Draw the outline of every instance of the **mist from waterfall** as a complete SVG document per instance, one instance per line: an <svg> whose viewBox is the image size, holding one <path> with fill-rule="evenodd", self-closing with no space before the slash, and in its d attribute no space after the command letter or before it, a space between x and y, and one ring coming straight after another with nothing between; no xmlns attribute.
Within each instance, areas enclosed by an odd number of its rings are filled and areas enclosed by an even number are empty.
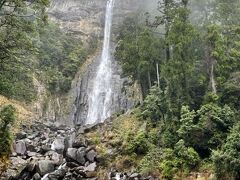
<svg viewBox="0 0 240 180"><path fill-rule="evenodd" d="M97 70L96 77L94 78L94 82L93 87L90 93L89 92L88 103L88 111L87 118L85 122L85 124L92 124L102 122L109 117L110 117L111 113L112 97L112 69L111 64L110 45L111 35L112 21L114 4L114 0L108 0L106 10L105 20L104 39L102 53L100 62L99 66Z"/></svg>

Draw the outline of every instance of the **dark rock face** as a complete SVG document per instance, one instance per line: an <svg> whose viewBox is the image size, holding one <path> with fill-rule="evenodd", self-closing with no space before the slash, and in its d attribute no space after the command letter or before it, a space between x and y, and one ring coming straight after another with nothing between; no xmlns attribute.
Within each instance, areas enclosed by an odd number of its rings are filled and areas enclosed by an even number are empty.
<svg viewBox="0 0 240 180"><path fill-rule="evenodd" d="M113 56L114 50L114 43L111 44L112 50L111 49L112 59L112 70L113 74L111 80L113 94L111 98L111 108L110 110L111 114L125 112L129 109L132 108L142 100L140 88L134 82L127 78L122 78L121 75L122 74L120 65L115 61ZM72 92L74 94L71 96L75 97L73 105L71 109L70 118L74 123L76 125L84 125L87 117L89 105L89 99L90 93L93 88L97 70L101 59L101 52L98 52L93 58L91 62L81 75L76 84ZM141 4L141 1L131 0L133 1L126 0L121 1L115 1L114 13L113 22L113 28L118 26L122 21L127 14L136 11ZM92 0L90 4L89 0L88 3L83 0L78 2L74 1L69 1L66 6L71 6L71 3L76 6L80 6L80 4L86 8L89 8L91 12L99 13L101 18L104 19L105 8L107 0ZM101 22L101 19L97 19L89 16L92 20L92 18L99 23L95 23L95 27L99 26L98 27L98 31L95 31L97 37L102 36L104 24L104 20ZM104 93L103 96L104 99Z"/></svg>
<svg viewBox="0 0 240 180"><path fill-rule="evenodd" d="M92 39L103 40L103 33L105 14L107 0L52 0L48 11L50 19L56 21L65 32L72 34L81 39L85 46L91 43ZM57 123L71 124L72 126L77 125L84 125L88 111L88 104L89 90L91 90L93 85L93 79L95 76L96 68L98 67L99 61L101 55L100 51L101 47L98 47L99 51L91 57L87 65L81 68L72 84L72 88L66 97L62 98L60 97L53 99L51 99L47 102L48 106L47 110L43 112L41 108L38 110L42 116L41 118ZM114 97L113 95L111 110L112 114L125 112L136 105L142 100L140 88L136 83L127 78L122 78L121 68L115 60L112 60L113 72L113 76L111 81L113 85ZM146 0L116 0L115 2L113 22L113 32L127 15L132 13L139 9ZM113 54L115 45L112 42L112 50L111 54ZM64 106L60 105L64 103Z"/></svg>

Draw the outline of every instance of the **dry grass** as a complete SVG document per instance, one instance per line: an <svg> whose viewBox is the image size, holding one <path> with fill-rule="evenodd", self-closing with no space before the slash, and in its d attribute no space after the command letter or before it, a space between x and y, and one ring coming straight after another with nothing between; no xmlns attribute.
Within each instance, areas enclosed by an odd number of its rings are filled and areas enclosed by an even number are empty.
<svg viewBox="0 0 240 180"><path fill-rule="evenodd" d="M0 157L0 178L2 174L2 173L7 170L7 168L10 162L9 163L9 158L6 156L2 156L4 157Z"/></svg>
<svg viewBox="0 0 240 180"><path fill-rule="evenodd" d="M22 103L18 101L12 100L0 95L0 107L2 106L9 105L13 105L16 109L17 119L12 130L13 130L14 133L18 132L21 124L29 124L29 121L33 115L30 111L25 108L25 104Z"/></svg>

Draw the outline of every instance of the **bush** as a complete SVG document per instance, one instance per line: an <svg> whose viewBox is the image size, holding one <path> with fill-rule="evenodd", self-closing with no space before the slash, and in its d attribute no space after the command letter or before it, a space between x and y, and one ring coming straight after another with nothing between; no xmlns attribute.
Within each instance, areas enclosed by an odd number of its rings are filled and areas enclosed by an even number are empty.
<svg viewBox="0 0 240 180"><path fill-rule="evenodd" d="M7 156L11 153L12 135L10 131L10 126L13 125L13 124L15 120L15 109L12 105L8 105L8 106L3 107L0 112L0 156Z"/></svg>
<svg viewBox="0 0 240 180"><path fill-rule="evenodd" d="M166 102L164 98L163 92L156 86L153 86L150 90L150 92L145 99L142 107L141 108L142 112L141 114L144 119L149 119L153 121L154 122L161 120L164 121L165 117L163 116L165 115L167 111L167 107Z"/></svg>
<svg viewBox="0 0 240 180"><path fill-rule="evenodd" d="M173 179L174 175L178 172L181 172L181 176L185 175L191 170L197 166L200 160L198 153L192 148L191 147L187 147L185 146L185 142L182 140L180 140L177 144L176 142L174 149L164 149L163 152L163 156L162 158L163 160L160 165L163 176L168 179Z"/></svg>
<svg viewBox="0 0 240 180"><path fill-rule="evenodd" d="M145 154L150 150L151 144L148 139L147 136L146 132L145 132L142 130L141 129L131 141L130 141L128 146L127 147L127 152L134 153L139 154L137 155Z"/></svg>
<svg viewBox="0 0 240 180"><path fill-rule="evenodd" d="M220 147L225 140L230 128L231 128L235 121L235 117L234 113L229 106L225 105L223 108L213 103L208 104L204 105L197 111L190 111L188 107L183 106L182 109L180 123L180 127L178 131L177 131L180 138L181 138L185 141L187 146L191 146L195 148L203 157L209 157L210 153L211 153L211 149L215 149L218 147Z"/></svg>
<svg viewBox="0 0 240 180"><path fill-rule="evenodd" d="M157 148L153 148L143 157L139 164L138 168L141 173L142 174L146 175L153 174L160 172L160 165L162 158L162 153L161 149Z"/></svg>

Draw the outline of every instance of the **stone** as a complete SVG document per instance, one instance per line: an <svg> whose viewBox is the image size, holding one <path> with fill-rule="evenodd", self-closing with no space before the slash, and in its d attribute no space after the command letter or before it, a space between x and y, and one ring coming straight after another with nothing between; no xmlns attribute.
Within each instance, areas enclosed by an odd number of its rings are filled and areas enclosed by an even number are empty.
<svg viewBox="0 0 240 180"><path fill-rule="evenodd" d="M86 161L85 158L86 153L86 149L84 148L80 148L77 150L76 157L77 162L78 162L82 165L84 165Z"/></svg>
<svg viewBox="0 0 240 180"><path fill-rule="evenodd" d="M139 178L139 174L138 173L134 173L130 175L129 180L134 180Z"/></svg>
<svg viewBox="0 0 240 180"><path fill-rule="evenodd" d="M65 138L65 149L72 148L73 146L73 142L75 141L76 135L74 131L71 135Z"/></svg>
<svg viewBox="0 0 240 180"><path fill-rule="evenodd" d="M67 162L67 164L66 165L71 168L74 168L79 166L77 163L73 162Z"/></svg>
<svg viewBox="0 0 240 180"><path fill-rule="evenodd" d="M36 169L38 173L42 176L44 176L46 174L54 171L54 163L52 161L48 160L40 160L37 165L37 168Z"/></svg>
<svg viewBox="0 0 240 180"><path fill-rule="evenodd" d="M41 180L41 175L40 177L39 173L35 173L33 177L33 180Z"/></svg>
<svg viewBox="0 0 240 180"><path fill-rule="evenodd" d="M94 150L90 150L86 155L87 159L91 162L94 162L95 158L97 155L97 154Z"/></svg>
<svg viewBox="0 0 240 180"><path fill-rule="evenodd" d="M45 152L51 151L51 147L48 145L44 145L42 146L41 147L40 152L43 154L47 153Z"/></svg>
<svg viewBox="0 0 240 180"><path fill-rule="evenodd" d="M72 145L74 148L87 147L87 143L86 139L82 136L78 136L75 140Z"/></svg>
<svg viewBox="0 0 240 180"><path fill-rule="evenodd" d="M64 175L65 177L66 171L63 169L57 169L59 170L55 170L55 171L51 173L50 172L48 176L49 180L54 180L63 179Z"/></svg>
<svg viewBox="0 0 240 180"><path fill-rule="evenodd" d="M5 179L18 179L19 176L22 172L27 166L28 162L19 157L11 157L10 160L11 163L6 172L4 173Z"/></svg>
<svg viewBox="0 0 240 180"><path fill-rule="evenodd" d="M34 171L35 167L36 167L38 162L37 159L31 159L27 166L27 170L30 172Z"/></svg>
<svg viewBox="0 0 240 180"><path fill-rule="evenodd" d="M38 156L39 154L35 152L33 152L27 151L27 156L30 157Z"/></svg>
<svg viewBox="0 0 240 180"><path fill-rule="evenodd" d="M27 133L25 132L20 132L16 134L16 139L20 139L19 140L27 138Z"/></svg>
<svg viewBox="0 0 240 180"><path fill-rule="evenodd" d="M52 154L51 159L54 163L54 164L59 165L61 165L63 162L63 155L59 154L55 152L55 153Z"/></svg>
<svg viewBox="0 0 240 180"><path fill-rule="evenodd" d="M84 169L85 172L90 172L95 171L97 166L95 161L94 163L92 163L86 167Z"/></svg>
<svg viewBox="0 0 240 180"><path fill-rule="evenodd" d="M26 147L28 151L35 152L36 152L36 147L34 145L26 143Z"/></svg>
<svg viewBox="0 0 240 180"><path fill-rule="evenodd" d="M51 146L51 149L61 154L63 153L65 146L64 142L64 138L60 137L57 137L53 142Z"/></svg>
<svg viewBox="0 0 240 180"><path fill-rule="evenodd" d="M36 138L37 136L37 134L33 134L27 137L32 140Z"/></svg>
<svg viewBox="0 0 240 180"><path fill-rule="evenodd" d="M45 156L49 157L49 159L53 161L55 165L59 166L60 165L63 163L63 155L62 154L58 154L58 153L54 151L50 151L46 153Z"/></svg>
<svg viewBox="0 0 240 180"><path fill-rule="evenodd" d="M20 155L24 155L25 154L27 149L26 150L26 145L24 141L22 140L21 140L17 142L16 145L16 153Z"/></svg>
<svg viewBox="0 0 240 180"><path fill-rule="evenodd" d="M77 154L77 149L73 148L68 148L67 151L66 156L71 159L76 161L77 157L76 152Z"/></svg>

